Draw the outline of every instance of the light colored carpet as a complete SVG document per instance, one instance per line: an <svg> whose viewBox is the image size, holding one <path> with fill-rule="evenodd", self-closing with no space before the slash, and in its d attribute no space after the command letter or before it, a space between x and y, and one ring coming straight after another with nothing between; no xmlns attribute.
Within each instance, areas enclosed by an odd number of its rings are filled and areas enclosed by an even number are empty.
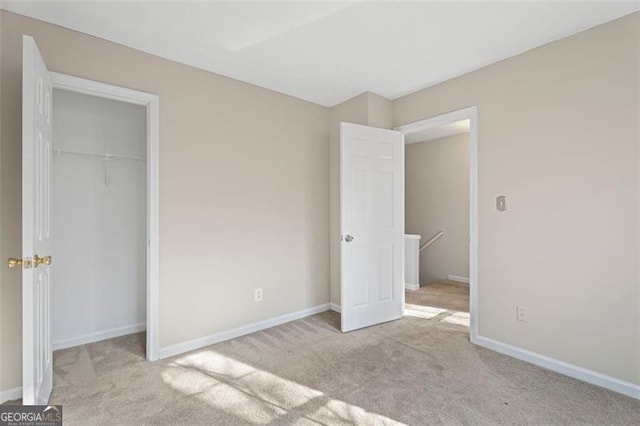
<svg viewBox="0 0 640 426"><path fill-rule="evenodd" d="M407 304L436 307L452 311L463 312L469 312L469 286L468 284L447 280L442 280L421 287L415 291L405 291L406 296L405 300Z"/></svg>
<svg viewBox="0 0 640 426"><path fill-rule="evenodd" d="M224 425L255 424L488 424L636 424L640 418L640 402L469 344L467 328L437 320L411 317L346 334L338 332L339 314L327 312L154 363L144 360L144 334L137 334L56 352L54 356L54 390L50 403L63 404L65 421L67 425L146 424L207 424Z"/></svg>

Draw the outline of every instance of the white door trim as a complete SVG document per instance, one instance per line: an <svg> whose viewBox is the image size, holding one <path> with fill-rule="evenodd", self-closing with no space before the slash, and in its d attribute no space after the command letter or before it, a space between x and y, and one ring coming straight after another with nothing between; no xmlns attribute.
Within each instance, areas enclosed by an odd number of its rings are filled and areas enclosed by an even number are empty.
<svg viewBox="0 0 640 426"><path fill-rule="evenodd" d="M147 360L154 361L159 359L159 99L157 95L54 72L51 73L54 88L114 100L145 106L147 111L147 223L148 229L147 264Z"/></svg>
<svg viewBox="0 0 640 426"><path fill-rule="evenodd" d="M466 108L396 127L394 130L400 131L405 135L466 119L470 120L470 234L470 342L477 344L478 336L478 234L478 118L476 105Z"/></svg>

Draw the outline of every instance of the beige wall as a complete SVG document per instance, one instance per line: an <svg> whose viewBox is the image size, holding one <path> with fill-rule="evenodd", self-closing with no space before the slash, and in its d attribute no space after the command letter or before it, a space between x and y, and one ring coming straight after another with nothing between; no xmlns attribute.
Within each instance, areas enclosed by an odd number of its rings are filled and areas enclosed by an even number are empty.
<svg viewBox="0 0 640 426"><path fill-rule="evenodd" d="M21 254L20 184L21 120L21 57L22 33L34 36L51 70L158 94L160 98L160 342L163 347L329 302L329 162L328 109L320 106L146 54L107 41L2 11L2 90L1 179L1 286L0 336L1 342L0 389L7 390L21 385L21 272L5 268L4 258ZM255 287L264 288L264 301L256 304L253 300Z"/></svg>
<svg viewBox="0 0 640 426"><path fill-rule="evenodd" d="M339 130L341 122L346 122L384 128L392 128L392 101L370 92L366 92L331 108L329 124L330 128L330 255L330 283L331 289L330 293L331 303L340 306L340 280L340 258L341 254L340 231L340 137Z"/></svg>
<svg viewBox="0 0 640 426"><path fill-rule="evenodd" d="M391 129L393 124L393 102L381 96L368 92L368 117L367 124L370 126L388 129Z"/></svg>
<svg viewBox="0 0 640 426"><path fill-rule="evenodd" d="M445 234L438 240L420 254L420 283L424 285L447 278L449 274L469 278L469 133L409 144L405 148L405 233L410 234L418 234L422 236L421 245L440 231L445 229Z"/></svg>
<svg viewBox="0 0 640 426"><path fill-rule="evenodd" d="M639 186L640 13L636 13L394 101L394 125L400 125L473 105L478 106L479 172L479 331L480 335L637 384L640 378ZM515 320L516 303L529 307L531 322L524 323ZM495 210L495 197L501 193L509 197L509 210L502 213Z"/></svg>

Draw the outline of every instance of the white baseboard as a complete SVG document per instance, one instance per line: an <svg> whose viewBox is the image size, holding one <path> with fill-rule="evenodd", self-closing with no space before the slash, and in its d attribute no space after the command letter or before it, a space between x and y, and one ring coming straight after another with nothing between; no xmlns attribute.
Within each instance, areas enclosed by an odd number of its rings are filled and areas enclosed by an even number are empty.
<svg viewBox="0 0 640 426"><path fill-rule="evenodd" d="M449 274L447 277L447 279L451 281L455 281L468 284L470 283L470 279L469 277L465 277L454 275Z"/></svg>
<svg viewBox="0 0 640 426"><path fill-rule="evenodd" d="M332 303L330 305L330 310L334 311L338 313L341 313L341 305L336 304Z"/></svg>
<svg viewBox="0 0 640 426"><path fill-rule="evenodd" d="M11 401L19 399L23 398L22 397L22 391L23 393L22 387L16 387L16 388L5 390L4 391L0 390L0 404L1 404L7 401Z"/></svg>
<svg viewBox="0 0 640 426"><path fill-rule="evenodd" d="M194 350L214 344L283 324L319 313L327 311L331 309L331 304L327 303L292 313L250 324L189 341L162 348L159 351L159 358L162 359Z"/></svg>
<svg viewBox="0 0 640 426"><path fill-rule="evenodd" d="M478 345L495 351L556 372L609 390L629 396L633 398L640 399L640 385L625 381L590 370L523 349L519 348L481 336L477 336L473 341Z"/></svg>
<svg viewBox="0 0 640 426"><path fill-rule="evenodd" d="M414 291L421 289L419 284L415 284L405 283L405 290Z"/></svg>
<svg viewBox="0 0 640 426"><path fill-rule="evenodd" d="M92 333L77 337L58 341L52 343L52 349L55 350L63 349L90 343L97 342L103 340L143 331L146 329L146 323L142 323L133 325L120 327L104 331Z"/></svg>

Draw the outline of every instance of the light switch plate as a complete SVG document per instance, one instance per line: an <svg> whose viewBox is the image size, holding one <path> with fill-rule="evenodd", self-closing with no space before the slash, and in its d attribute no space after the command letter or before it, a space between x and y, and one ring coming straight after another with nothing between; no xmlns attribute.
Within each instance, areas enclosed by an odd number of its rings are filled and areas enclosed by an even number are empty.
<svg viewBox="0 0 640 426"><path fill-rule="evenodd" d="M516 308L516 312L517 320L523 322L529 322L529 311L528 307L517 305Z"/></svg>
<svg viewBox="0 0 640 426"><path fill-rule="evenodd" d="M499 195L496 199L496 207L498 211L506 211L507 209L507 199L505 195Z"/></svg>

